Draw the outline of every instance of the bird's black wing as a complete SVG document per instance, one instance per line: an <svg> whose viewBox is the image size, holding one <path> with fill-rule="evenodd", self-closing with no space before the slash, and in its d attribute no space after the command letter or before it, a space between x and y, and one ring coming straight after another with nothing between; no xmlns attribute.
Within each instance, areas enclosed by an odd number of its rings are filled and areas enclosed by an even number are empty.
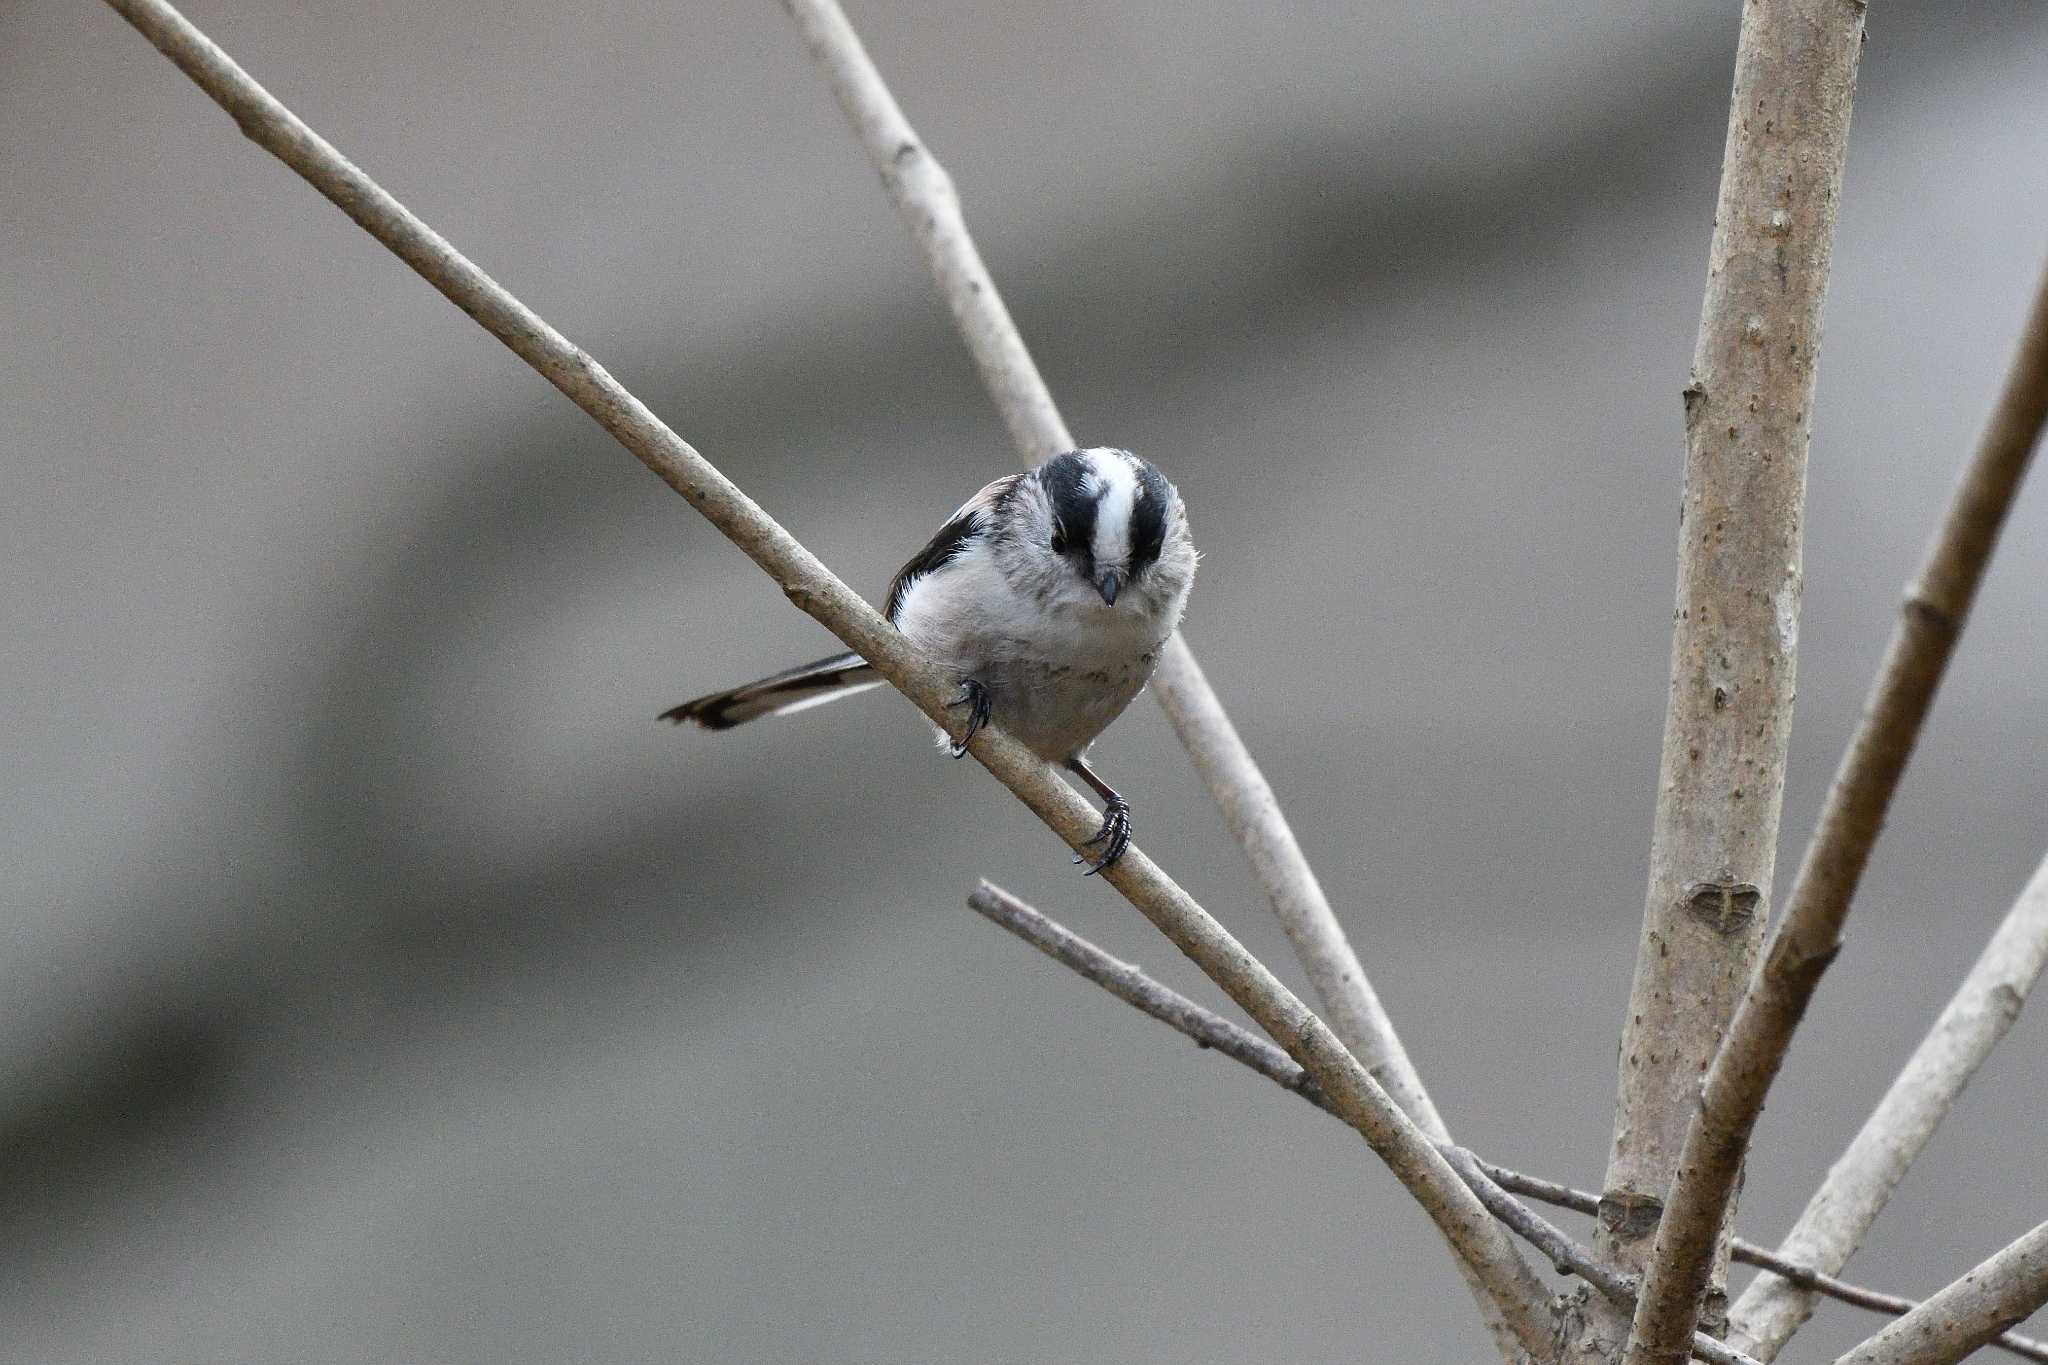
<svg viewBox="0 0 2048 1365"><path fill-rule="evenodd" d="M905 595L915 581L942 568L963 553L974 537L982 532L988 517L1027 475L1015 474L998 479L987 485L957 511L921 550L900 569L889 585L884 614L893 624Z"/></svg>

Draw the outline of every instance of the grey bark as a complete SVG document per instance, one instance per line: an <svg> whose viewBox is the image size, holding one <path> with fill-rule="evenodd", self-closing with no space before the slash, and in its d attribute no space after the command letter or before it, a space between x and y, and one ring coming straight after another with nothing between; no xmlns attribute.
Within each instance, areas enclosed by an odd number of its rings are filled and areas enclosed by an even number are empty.
<svg viewBox="0 0 2048 1365"><path fill-rule="evenodd" d="M1836 1365L1951 1365L2048 1302L2048 1222L2044 1222L1884 1329L1837 1360Z"/></svg>
<svg viewBox="0 0 2048 1365"><path fill-rule="evenodd" d="M1779 1255L1829 1273L1841 1270L1961 1092L2017 1018L2026 997L2048 964L2048 858L2044 858L1963 982L1780 1245ZM1732 1343L1769 1361L1813 1312L1814 1292L1780 1276L1758 1276L1730 1311Z"/></svg>
<svg viewBox="0 0 2048 1365"><path fill-rule="evenodd" d="M1668 1359L1705 1283L1714 1238L1734 1195L1743 1151L1805 1009L1837 950L1856 888L1959 637L2048 415L2048 275L2044 275L2014 360L1983 438L1949 503L1897 625L1760 969L1741 1000L1691 1118L1675 1183L1638 1308L1630 1365Z"/></svg>
<svg viewBox="0 0 2048 1365"><path fill-rule="evenodd" d="M1215 1050L1334 1115L1336 1110L1305 1072L1275 1045L1179 994L1134 965L1123 961L999 887L984 881L967 899L971 908L1068 968L1206 1048ZM1450 1143L1439 1143L1439 1148L1489 1209L1566 1272L1580 1275L1609 1296L1635 1297L1635 1282L1601 1265L1594 1256L1522 1206L1502 1206L1474 1176L1472 1168L1503 1189L1590 1216L1598 1215L1598 1196L1490 1163ZM1896 1316L1918 1309L1916 1301L1853 1285L1737 1237L1730 1240L1733 1259L1757 1266L1846 1303ZM2029 1360L2048 1362L2048 1344L2005 1331L1991 1343ZM1702 1348L1703 1334L1695 1334L1694 1354L1709 1360L1719 1344ZM1741 1355L1738 1343L1728 1343L1729 1359Z"/></svg>
<svg viewBox="0 0 2048 1365"><path fill-rule="evenodd" d="M1690 381L1683 392L1686 455L1669 692L1658 782L1645 913L1620 1050L1618 1098L1596 1246L1603 1259L1637 1274L1644 1271L1697 1090L1755 958L1768 914L1796 679L1806 467L1822 316L1862 26L1862 7L1853 0L1753 0L1743 8L1705 294ZM1573 1350L1584 1359L1612 1360L1631 1333L1627 1319L1602 1301L1592 1300ZM1690 1303L1685 1321L1662 1332L1650 1359L1682 1360L1694 1326Z"/></svg>

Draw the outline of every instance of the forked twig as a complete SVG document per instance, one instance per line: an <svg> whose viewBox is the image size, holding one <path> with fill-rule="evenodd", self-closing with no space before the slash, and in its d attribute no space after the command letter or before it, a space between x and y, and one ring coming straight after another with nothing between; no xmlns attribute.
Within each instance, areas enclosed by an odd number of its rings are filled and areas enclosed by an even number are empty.
<svg viewBox="0 0 2048 1365"><path fill-rule="evenodd" d="M1757 1116L1818 982L1838 950L1853 896L2048 416L2048 273L2044 276L1989 425L1946 510L1887 650L1760 969L1752 978L1707 1077L1687 1137L1638 1310L1629 1365L1647 1365L1681 1320L1689 1323Z"/></svg>
<svg viewBox="0 0 2048 1365"><path fill-rule="evenodd" d="M1335 1112L1311 1079L1278 1047L1173 990L1136 966L1123 961L999 887L984 881L968 898L969 906L992 922L1151 1017L1207 1048L1231 1058L1320 1108ZM1920 1306L1913 1300L1863 1288L1793 1261L1739 1237L1732 1242L1734 1259L1765 1269L1846 1303L1891 1315L1907 1314ZM1502 1189L1590 1216L1598 1215L1599 1198L1594 1194L1495 1165L1473 1155L1478 1171ZM1570 1273L1580 1273L1555 1243L1561 1239L1599 1273L1626 1281L1631 1302L1635 1281L1606 1267L1555 1229L1533 1231L1529 1210L1510 1218L1491 1203L1488 1208ZM2030 1360L2048 1363L2048 1344L2006 1331L1992 1343ZM1488 1198L1459 1160L1460 1148L1443 1145L1447 1158L1485 1204ZM1580 1275L1607 1294L1608 1288L1592 1275Z"/></svg>
<svg viewBox="0 0 2048 1365"><path fill-rule="evenodd" d="M1483 1164L1471 1151L1452 1146L1445 1151L1449 1160L1487 1208L1524 1239L1545 1253L1559 1272L1579 1276L1624 1311L1634 1305L1638 1286L1637 1279L1603 1264L1591 1252L1516 1199L1490 1177ZM1691 1355L1712 1365L1758 1365L1762 1364L1705 1333L1695 1331L1691 1345Z"/></svg>
<svg viewBox="0 0 2048 1365"><path fill-rule="evenodd" d="M597 364L455 249L282 105L164 0L107 1L232 116L246 135L282 160L586 411L772 576L794 603L860 654L936 723L942 723L952 683L803 546ZM1141 851L1134 848L1105 877L1291 1053L1419 1202L1513 1322L1518 1338L1540 1359L1551 1354L1542 1287L1516 1248L1433 1146L1317 1017ZM983 730L970 747L978 760L1077 850L1096 827L1095 811L1045 764L1000 730Z"/></svg>
<svg viewBox="0 0 2048 1365"><path fill-rule="evenodd" d="M1841 1269L1969 1080L2016 1021L2024 1000L2048 964L2048 858L2044 858L1964 980L1778 1248L1783 1258L1828 1270ZM1768 1361L1812 1312L1813 1293L1796 1277L1759 1276L1730 1310L1730 1341Z"/></svg>

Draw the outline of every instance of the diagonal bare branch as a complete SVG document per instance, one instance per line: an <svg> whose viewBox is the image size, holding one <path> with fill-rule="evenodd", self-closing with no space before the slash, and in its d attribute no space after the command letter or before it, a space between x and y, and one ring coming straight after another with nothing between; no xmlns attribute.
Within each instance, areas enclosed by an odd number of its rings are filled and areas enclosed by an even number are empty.
<svg viewBox="0 0 2048 1365"><path fill-rule="evenodd" d="M2023 1002L2048 963L2048 858L2044 858L1967 976L1846 1151L1833 1167L1778 1250L1784 1258L1828 1271L1841 1270L1965 1086L2018 1017ZM1748 1352L1770 1361L1813 1310L1813 1293L1796 1282L1768 1275L1757 1277L1731 1309L1730 1340Z"/></svg>
<svg viewBox="0 0 2048 1365"><path fill-rule="evenodd" d="M1706 284L1689 383L1683 392L1686 453L1670 671L1644 915L1620 1050L1615 1116L1596 1243L1601 1256L1632 1272L1644 1271L1698 1086L1762 943L1771 897L1796 680L1806 474L1821 327L1862 29L1862 0L1750 0L1742 14ZM1591 1358L1612 1360L1630 1333L1630 1324L1595 1300L1588 1305L1584 1343ZM1694 1326L1693 1301L1659 1336L1660 1359L1678 1360ZM1711 1308L1722 1304L1725 1263L1716 1263Z"/></svg>
<svg viewBox="0 0 2048 1365"><path fill-rule="evenodd" d="M1855 1306L1894 1316L1906 1315L1920 1306L1916 1300L1859 1286L1737 1236L1730 1241L1732 1260L1760 1268L1803 1289ZM1480 1160L1480 1166L1489 1177L1509 1191L1590 1216L1598 1215L1599 1198L1594 1194ZM1989 1343L2025 1359L2048 1363L2048 1343L2009 1331L2000 1334ZM1731 1340L1729 1344L1740 1351L1748 1349L1741 1340ZM1274 1077L1286 1086L1287 1077Z"/></svg>
<svg viewBox="0 0 2048 1365"><path fill-rule="evenodd" d="M935 723L943 723L951 682L814 556L595 362L455 249L270 95L216 45L164 0L107 1L232 116L246 135L282 160L586 411L773 577L795 604L862 655ZM1498 1303L1533 1356L1547 1360L1551 1349L1542 1286L1514 1246L1433 1146L1317 1017L1141 851L1133 849L1105 873L1108 880L1272 1035L1315 1080L1418 1201ZM971 745L975 757L1071 846L1079 848L1095 827L1095 812L1044 763L1001 732L985 730Z"/></svg>
<svg viewBox="0 0 2048 1365"><path fill-rule="evenodd" d="M1806 1006L1837 950L1853 896L2048 416L2048 273L2044 275L2006 382L1976 454L1964 472L1913 586L1792 888L1782 921L1732 1020L1726 1041L1715 1058L1686 1136L1679 1169L1639 1305L1628 1365L1649 1365L1667 1358L1681 1329L1688 1329L1751 1132Z"/></svg>
<svg viewBox="0 0 2048 1365"><path fill-rule="evenodd" d="M970 908L1112 994L1198 1043L1233 1059L1328 1112L1336 1112L1312 1080L1278 1047L1173 990L1132 964L1123 961L999 887L984 881L968 898ZM1474 1179L1459 1155L1469 1156L1482 1176L1506 1190L1589 1216L1597 1215L1600 1201L1597 1195L1492 1164L1450 1143L1440 1143L1439 1148L1489 1209L1558 1265L1613 1296L1610 1284L1627 1284L1626 1299L1634 1300L1635 1280L1615 1272L1521 1206L1505 1212ZM1733 1259L1763 1268L1846 1303L1897 1316L1920 1307L1915 1301L1848 1283L1737 1237L1731 1241ZM2005 1331L1992 1343L2026 1359L2048 1363L2048 1344ZM1590 1274L1578 1268L1574 1258L1593 1268Z"/></svg>
<svg viewBox="0 0 2048 1365"><path fill-rule="evenodd" d="M1353 948L1276 797L1181 634L1176 633L1164 647L1151 688L1238 843L1307 976L1334 1033L1408 1116L1433 1140L1448 1141L1448 1130ZM1031 465L1075 443L976 246L951 177L912 127L837 0L783 0L816 64L821 68L932 277L1022 458ZM1517 1334L1467 1270L1461 1269L1503 1360L1512 1365L1519 1353Z"/></svg>
<svg viewBox="0 0 2048 1365"><path fill-rule="evenodd" d="M1836 1365L1950 1365L1996 1337L2002 1331L2048 1303L2048 1222L2044 1222L1837 1360Z"/></svg>
<svg viewBox="0 0 2048 1365"><path fill-rule="evenodd" d="M1591 1252L1517 1200L1489 1176L1483 1162L1467 1149L1451 1146L1444 1151L1456 1171L1465 1179L1485 1206L1506 1225L1547 1255L1560 1273L1580 1277L1620 1307L1632 1306L1636 1298L1637 1280L1599 1262ZM1713 1365L1761 1365L1756 1360L1705 1334L1695 1331L1690 1355Z"/></svg>
<svg viewBox="0 0 2048 1365"><path fill-rule="evenodd" d="M984 881L967 897L970 908L1140 1010L1197 1042L1249 1067L1326 1111L1337 1113L1331 1102L1311 1078L1278 1047L1172 990L1133 965L1122 961L1001 888ZM1634 1282L1598 1264L1590 1254L1502 1190L1489 1175L1490 1169L1470 1152L1445 1141L1438 1150L1494 1216L1542 1252L1564 1273L1578 1275L1608 1294L1633 1301ZM1702 1334L1697 1354L1715 1365L1759 1365Z"/></svg>
<svg viewBox="0 0 2048 1365"><path fill-rule="evenodd" d="M1076 445L977 248L950 175L915 131L836 0L783 0L919 250L1022 459L1031 464ZM1313 985L1333 1030L1426 1133L1444 1138L1444 1125L1268 784L1185 642L1177 635L1162 657L1152 688L1247 858Z"/></svg>

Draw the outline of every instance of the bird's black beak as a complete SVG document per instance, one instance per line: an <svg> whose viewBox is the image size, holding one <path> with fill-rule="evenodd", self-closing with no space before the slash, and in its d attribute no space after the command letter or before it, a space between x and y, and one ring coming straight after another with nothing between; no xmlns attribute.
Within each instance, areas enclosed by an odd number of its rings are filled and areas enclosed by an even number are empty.
<svg viewBox="0 0 2048 1365"><path fill-rule="evenodd" d="M1123 583L1123 575L1116 570L1109 570L1099 574L1095 581L1095 585L1106 604L1113 606L1117 600L1118 595Z"/></svg>

